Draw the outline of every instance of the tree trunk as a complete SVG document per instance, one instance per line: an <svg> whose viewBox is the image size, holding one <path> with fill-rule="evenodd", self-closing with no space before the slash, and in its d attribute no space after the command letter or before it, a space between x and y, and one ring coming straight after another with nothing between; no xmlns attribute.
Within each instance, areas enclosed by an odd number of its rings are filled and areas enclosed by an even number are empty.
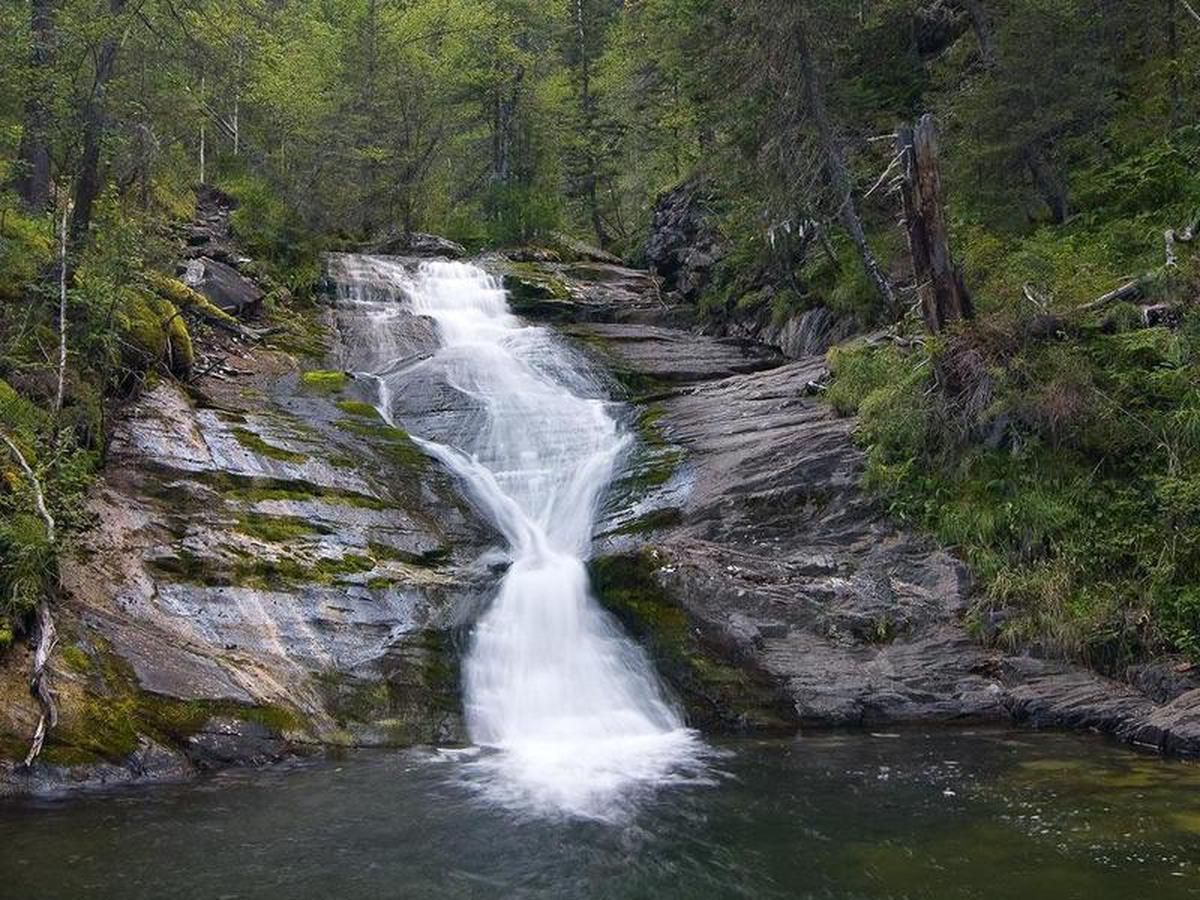
<svg viewBox="0 0 1200 900"><path fill-rule="evenodd" d="M50 65L53 37L52 0L31 0L31 63L34 75L33 89L26 105L24 129L19 154L25 168L17 182L17 190L27 208L33 211L44 211L49 199L50 169L50 115L46 100L48 87L46 75Z"/></svg>
<svg viewBox="0 0 1200 900"><path fill-rule="evenodd" d="M904 168L901 184L906 226L916 284L926 327L936 334L951 322L973 317L973 307L960 271L953 263L945 220L943 194L940 176L936 128L932 116L926 114L914 128L902 127L897 134L897 150L903 156Z"/></svg>
<svg viewBox="0 0 1200 900"><path fill-rule="evenodd" d="M798 15L795 36L808 107L817 127L827 172L840 205L837 215L853 241L860 257L864 270L876 291L890 313L896 315L898 307L893 288L870 248L853 193L851 177L842 146L826 104L824 86L817 62L813 57L807 34L807 25L801 11Z"/></svg>
<svg viewBox="0 0 1200 900"><path fill-rule="evenodd" d="M583 0L576 0L575 6L576 26L580 64L580 100L585 140L587 144L585 155L587 170L585 174L585 195L587 199L593 229L600 247L605 248L609 243L609 237L604 227L598 200L598 162L594 143L595 131L595 107L590 88L590 62L588 53Z"/></svg>
<svg viewBox="0 0 1200 900"><path fill-rule="evenodd" d="M1172 131L1179 126L1182 103L1182 96L1180 72L1178 31L1177 27L1178 5L1177 0L1165 0L1166 4L1164 29L1167 48L1169 115L1169 127Z"/></svg>
<svg viewBox="0 0 1200 900"><path fill-rule="evenodd" d="M1047 161L1041 149L1036 146L1028 146L1023 153L1023 158L1038 191L1049 208L1055 224L1063 224L1070 215L1070 203L1068 190L1051 163Z"/></svg>
<svg viewBox="0 0 1200 900"><path fill-rule="evenodd" d="M960 0L960 4L970 18L979 46L981 58L985 67L990 67L995 63L996 57L994 33L994 28L990 14L984 4L983 0Z"/></svg>
<svg viewBox="0 0 1200 900"><path fill-rule="evenodd" d="M95 201L100 191L101 183L99 167L101 144L106 123L106 95L107 85L114 71L119 48L117 38L111 34L103 40L98 53L91 96L86 105L83 120L83 153L74 191L74 207L71 231L72 240L77 243L87 236ZM110 13L114 18L121 13L126 0L110 0Z"/></svg>

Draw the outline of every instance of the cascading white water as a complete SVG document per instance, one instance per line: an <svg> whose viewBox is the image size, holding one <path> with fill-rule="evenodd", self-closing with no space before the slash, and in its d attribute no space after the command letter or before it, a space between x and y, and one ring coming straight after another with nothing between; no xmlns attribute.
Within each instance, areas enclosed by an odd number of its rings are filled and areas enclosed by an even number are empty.
<svg viewBox="0 0 1200 900"><path fill-rule="evenodd" d="M505 803L597 817L610 815L632 788L672 779L696 763L702 745L665 696L641 649L627 639L591 596L585 564L599 498L628 442L584 366L547 329L527 326L510 313L502 286L479 268L461 263L425 262L414 272L392 261L370 259L371 279L392 279L413 312L435 321L440 345L433 355L397 369L394 360L378 360L382 412L392 418L392 399L418 376L423 380L443 382L460 395L470 413L446 433L413 436L461 477L510 544L511 562L491 606L476 625L464 669L465 708L471 740L490 751L477 761L487 793ZM373 340L377 352L389 346L383 310Z"/></svg>

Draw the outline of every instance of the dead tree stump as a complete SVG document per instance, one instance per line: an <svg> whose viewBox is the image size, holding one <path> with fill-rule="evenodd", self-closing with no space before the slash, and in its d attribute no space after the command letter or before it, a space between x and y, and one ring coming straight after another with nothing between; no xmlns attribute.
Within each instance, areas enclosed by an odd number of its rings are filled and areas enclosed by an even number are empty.
<svg viewBox="0 0 1200 900"><path fill-rule="evenodd" d="M903 126L897 132L897 153L902 165L901 186L906 226L916 285L925 323L931 332L939 332L954 320L973 318L973 306L960 270L955 266L951 253L945 218L938 154L937 131L932 115L924 115L914 128Z"/></svg>

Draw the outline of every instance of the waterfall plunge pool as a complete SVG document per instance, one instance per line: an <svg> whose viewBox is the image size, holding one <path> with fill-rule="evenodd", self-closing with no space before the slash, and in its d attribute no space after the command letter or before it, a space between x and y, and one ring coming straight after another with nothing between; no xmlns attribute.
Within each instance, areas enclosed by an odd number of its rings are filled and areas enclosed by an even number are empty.
<svg viewBox="0 0 1200 900"><path fill-rule="evenodd" d="M429 751L358 753L288 769L228 772L202 782L62 801L0 806L0 896L134 900L445 898L688 898L810 898L822 900L888 900L974 898L990 900L1170 900L1200 896L1200 765L1145 756L1090 736L1001 731L910 730L880 735L841 733L787 740L730 742L720 745L712 783L655 788L616 821L515 814L478 793L461 758Z"/></svg>

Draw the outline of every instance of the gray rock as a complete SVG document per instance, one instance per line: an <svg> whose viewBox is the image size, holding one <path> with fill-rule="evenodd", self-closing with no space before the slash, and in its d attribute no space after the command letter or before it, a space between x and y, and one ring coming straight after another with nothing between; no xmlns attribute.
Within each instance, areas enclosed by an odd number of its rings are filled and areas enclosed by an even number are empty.
<svg viewBox="0 0 1200 900"><path fill-rule="evenodd" d="M222 310L235 315L243 316L256 313L264 295L263 291L253 282L244 277L231 266L207 257L201 257L188 262L183 277L185 283L202 294Z"/></svg>
<svg viewBox="0 0 1200 900"><path fill-rule="evenodd" d="M727 253L726 244L711 220L707 203L709 189L703 178L691 178L659 197L654 206L650 237L643 252L647 266L664 280L664 290L677 293L688 302L695 302L707 287L714 267Z"/></svg>
<svg viewBox="0 0 1200 900"><path fill-rule="evenodd" d="M419 257L442 257L450 259L461 259L467 255L467 251L462 245L441 236L419 232L399 232L388 235L372 245L370 252L391 255Z"/></svg>

